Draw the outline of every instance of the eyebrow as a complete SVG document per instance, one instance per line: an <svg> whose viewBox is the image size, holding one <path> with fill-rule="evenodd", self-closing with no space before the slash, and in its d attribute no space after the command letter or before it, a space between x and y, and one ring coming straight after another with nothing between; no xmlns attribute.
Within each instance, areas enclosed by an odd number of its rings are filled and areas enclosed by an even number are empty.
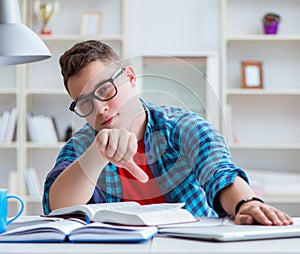
<svg viewBox="0 0 300 254"><path fill-rule="evenodd" d="M84 97L88 97L92 94L90 93L88 94L82 94L75 99L76 102L80 100L86 98Z"/></svg>
<svg viewBox="0 0 300 254"><path fill-rule="evenodd" d="M93 90L90 92L86 94L84 93L79 95L75 100L76 101L77 101L86 97L88 97L92 95L93 92L94 94L95 88L96 86L102 82L103 82L105 81L109 79L105 79L95 84Z"/></svg>
<svg viewBox="0 0 300 254"><path fill-rule="evenodd" d="M90 93L86 94L82 94L78 96L75 100L77 103L77 101L86 97L92 96L91 95L91 93L94 93L95 89L96 86L103 82L111 79L114 80L119 76L120 76L120 75L125 69L124 67L120 67L116 72L114 72L113 76L110 78L104 79L101 81L95 84L94 88L93 89Z"/></svg>

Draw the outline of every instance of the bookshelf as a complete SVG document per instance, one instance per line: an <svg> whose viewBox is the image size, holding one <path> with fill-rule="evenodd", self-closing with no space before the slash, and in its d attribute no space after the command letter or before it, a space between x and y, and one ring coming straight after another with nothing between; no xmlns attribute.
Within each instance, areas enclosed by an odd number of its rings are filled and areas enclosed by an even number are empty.
<svg viewBox="0 0 300 254"><path fill-rule="evenodd" d="M48 172L53 166L58 153L64 143L63 140L66 129L70 126L75 130L82 126L83 121L73 116L68 109L71 100L64 88L59 66L58 59L61 54L77 42L89 39L98 39L108 43L118 52L122 59L127 55L126 35L127 13L126 9L128 5L126 0L106 0L102 1L96 0L79 1L60 0L59 9L54 19L50 21L49 25L52 31L52 35L40 35L51 51L52 57L45 61L24 65L0 67L1 80L0 85L0 113L6 110L10 110L15 106L18 111L17 129L15 140L11 142L0 144L0 158L2 162L0 167L2 174L0 182L1 186L9 189L24 199L25 205L25 214L29 215L42 213L41 197L33 197L29 193L26 181L26 169L35 167L43 185L43 180ZM28 129L26 116L29 112L36 115L52 116L55 120L60 141L55 143L31 142L28 136ZM98 10L103 14L102 18L101 31L100 35L81 35L80 30L83 13ZM41 27L41 21L37 19L33 9L34 0L19 0L23 23L30 27L38 34ZM11 207L10 211L14 211L15 207ZM15 203L11 202L10 207Z"/></svg>
<svg viewBox="0 0 300 254"><path fill-rule="evenodd" d="M0 67L1 80L0 85L0 98L10 98L1 101L0 106L1 112L14 106L18 107L18 120L16 141L8 144L0 144L0 156L5 162L0 167L3 177L0 181L3 187L9 187L8 183L9 173L15 171L13 184L11 191L21 196L25 202L25 215L37 215L41 213L41 197L30 196L26 183L26 168L36 168L42 181L52 167L59 151L64 144L63 140L57 143L48 144L40 142L31 142L28 137L27 121L26 116L28 112L38 115L51 116L55 118L58 129L59 135L62 138L67 127L71 124L76 129L83 125L83 121L73 115L68 109L71 100L64 89L58 62L59 56L76 42L89 39L98 39L108 43L120 54L122 58L132 60L128 58L127 26L128 18L127 10L129 1L123 0L89 0L85 1L75 0L60 0L60 9L55 18L49 24L53 34L40 36L51 50L52 58L40 62L18 66ZM197 58L205 70L206 80L208 87L205 91L203 100L206 116L219 130L220 91L219 82L219 53L215 52L196 50L192 52L186 52L186 48L172 53L171 55L176 58ZM80 35L80 27L82 14L86 11L100 9L103 14L103 23L100 35L94 35L84 36ZM20 0L22 15L24 22L38 33L42 23L37 20L32 8L34 0ZM140 54L139 60L143 69L144 57L150 58L153 56ZM143 76L143 71L136 73ZM160 51L159 58L164 54ZM201 62L205 58L205 65ZM186 106L191 109L191 104ZM193 29L191 36L195 33ZM136 68L137 64L132 64ZM172 87L167 93L172 91ZM181 96L180 92L177 96Z"/></svg>
<svg viewBox="0 0 300 254"><path fill-rule="evenodd" d="M300 83L299 69L300 30L298 25L300 21L298 13L300 9L300 0L288 0L283 2L279 0L270 1L264 0L221 0L221 54L222 61L221 73L223 113L222 130L227 139L235 162L250 173L253 169L269 176L267 181L272 181L272 173L291 173L300 174L299 159L300 140L299 129ZM240 65L242 61L262 61L263 89L249 89L241 88L241 69ZM290 205L292 215L298 210L294 208L300 206L300 189L298 192L292 191L288 194L282 195L266 195L265 199L274 204L283 205L284 209L288 211ZM275 12L282 16L278 33L274 35L264 35L262 25L262 17L268 12ZM281 182L280 185L292 189L288 182ZM237 135L237 142L232 142L232 135ZM234 126L231 130L227 129L230 126Z"/></svg>

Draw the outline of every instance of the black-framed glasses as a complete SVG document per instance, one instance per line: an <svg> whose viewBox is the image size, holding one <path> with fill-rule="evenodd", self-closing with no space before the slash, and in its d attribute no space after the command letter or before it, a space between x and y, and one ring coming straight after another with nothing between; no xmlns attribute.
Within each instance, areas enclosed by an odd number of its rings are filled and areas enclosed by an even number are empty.
<svg viewBox="0 0 300 254"><path fill-rule="evenodd" d="M82 117L86 117L90 115L93 111L95 106L94 103L94 98L100 101L108 101L115 97L116 96L118 91L116 86L113 82L123 73L124 69L125 68L120 68L111 78L103 81L97 84L92 92L88 94L83 96L79 96L76 100L71 103L69 107L69 110L75 113L79 116Z"/></svg>

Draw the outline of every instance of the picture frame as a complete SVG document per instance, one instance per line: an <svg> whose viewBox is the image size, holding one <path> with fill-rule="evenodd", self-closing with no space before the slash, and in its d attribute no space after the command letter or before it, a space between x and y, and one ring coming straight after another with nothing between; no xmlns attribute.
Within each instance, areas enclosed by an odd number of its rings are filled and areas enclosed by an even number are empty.
<svg viewBox="0 0 300 254"><path fill-rule="evenodd" d="M89 11L84 13L83 12L81 24L80 35L84 36L89 35L97 35L101 33L102 21L102 12L100 11Z"/></svg>
<svg viewBox="0 0 300 254"><path fill-rule="evenodd" d="M245 61L241 62L241 76L242 88L257 88L262 89L263 87L263 77L262 62L260 61Z"/></svg>

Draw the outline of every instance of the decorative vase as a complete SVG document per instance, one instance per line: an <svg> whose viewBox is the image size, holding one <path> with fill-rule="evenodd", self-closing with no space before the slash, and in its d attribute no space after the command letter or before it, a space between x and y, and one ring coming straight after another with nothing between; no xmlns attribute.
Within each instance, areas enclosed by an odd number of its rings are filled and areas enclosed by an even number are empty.
<svg viewBox="0 0 300 254"><path fill-rule="evenodd" d="M272 13L267 13L263 18L263 25L264 33L267 34L277 34L279 24L280 20L280 16L278 14Z"/></svg>
<svg viewBox="0 0 300 254"><path fill-rule="evenodd" d="M267 34L277 34L278 29L279 21L274 21L272 24L268 25L269 24L264 24L264 33Z"/></svg>

